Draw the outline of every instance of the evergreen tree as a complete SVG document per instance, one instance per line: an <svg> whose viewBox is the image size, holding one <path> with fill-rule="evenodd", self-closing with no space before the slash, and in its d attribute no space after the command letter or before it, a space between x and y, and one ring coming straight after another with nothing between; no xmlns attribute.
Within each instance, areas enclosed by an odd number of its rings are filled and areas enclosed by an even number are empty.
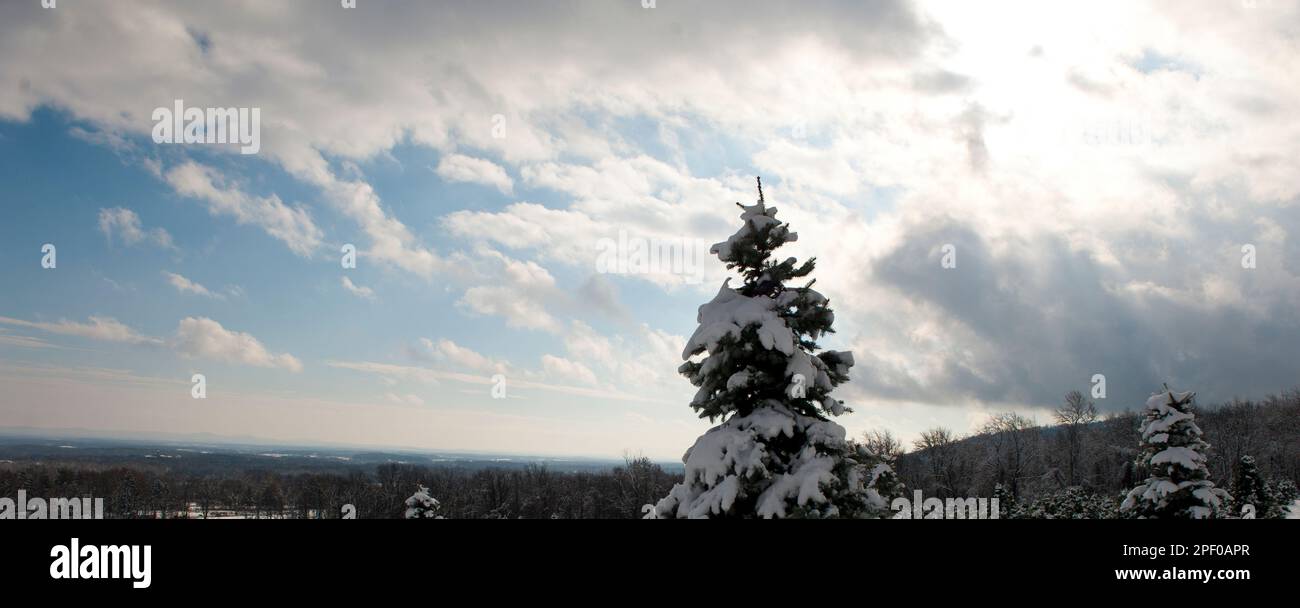
<svg viewBox="0 0 1300 608"><path fill-rule="evenodd" d="M1249 455L1243 455L1238 464L1232 487L1232 495L1234 499L1235 511L1234 515L1241 516L1246 505L1252 505L1256 518L1263 518L1270 511L1272 504L1272 497L1266 484L1260 475L1255 459Z"/></svg>
<svg viewBox="0 0 1300 608"><path fill-rule="evenodd" d="M1009 489L1001 483L996 483L993 493L993 498L998 500L999 519L1011 519L1016 518L1018 514L1017 510L1016 499Z"/></svg>
<svg viewBox="0 0 1300 608"><path fill-rule="evenodd" d="M406 509L404 513L404 518L409 519L429 518L438 519L443 519L439 512L441 508L440 502L431 496L428 489L422 485L417 485L418 489L416 493L405 500Z"/></svg>
<svg viewBox="0 0 1300 608"><path fill-rule="evenodd" d="M1149 478L1129 492L1119 508L1124 516L1139 518L1212 518L1221 516L1224 501L1231 498L1224 490L1217 488L1209 478L1205 454L1211 446L1202 439L1202 432L1195 422L1191 406L1194 392L1175 393L1166 386L1164 392L1155 394L1147 401L1144 421L1141 427L1141 447L1137 465L1149 471Z"/></svg>
<svg viewBox="0 0 1300 608"><path fill-rule="evenodd" d="M794 257L774 260L773 251L798 237L776 218L777 208L766 206L760 183L757 204L741 206L742 227L726 241L713 245L711 252L741 276L742 284L734 289L727 278L714 299L698 308L699 326L687 343L679 370L698 390L690 405L703 417L722 421L696 440L684 456L685 478L655 505L645 505L646 518L685 517L877 517L889 515L886 496L902 493L893 469L866 448L846 440L845 429L828 418L852 411L830 396L833 388L846 381L854 361L852 353L822 350L815 341L832 330L834 316L826 297L811 288L812 282L793 288L785 283L811 274L816 258L798 264Z"/></svg>
<svg viewBox="0 0 1300 608"><path fill-rule="evenodd" d="M168 497L169 491L166 485L161 478L154 478L151 487L151 511L157 513L159 518L167 518Z"/></svg>
<svg viewBox="0 0 1300 608"><path fill-rule="evenodd" d="M118 489L117 504L119 515L123 518L136 518L136 509L137 491L134 476L128 473L123 478L121 485Z"/></svg>
<svg viewBox="0 0 1300 608"><path fill-rule="evenodd" d="M1300 518L1300 504L1296 503L1300 500L1300 491L1292 480L1286 479L1271 479L1267 485L1267 494L1271 499L1271 507L1261 516L1270 519Z"/></svg>

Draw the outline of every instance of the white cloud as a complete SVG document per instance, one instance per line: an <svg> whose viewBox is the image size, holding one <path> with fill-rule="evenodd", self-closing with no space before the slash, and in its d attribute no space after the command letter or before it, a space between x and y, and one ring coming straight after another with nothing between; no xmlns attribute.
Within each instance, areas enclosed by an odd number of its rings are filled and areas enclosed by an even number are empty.
<svg viewBox="0 0 1300 608"><path fill-rule="evenodd" d="M485 397L490 395L490 388L494 383L492 377L486 374L472 374L369 361L327 361L328 366L340 369L347 369L399 381L411 381L438 385L440 380L448 380L466 384L482 386L484 390L478 393ZM658 400L638 394L591 386L578 386L537 381L528 378L529 374L507 375L508 390L523 389L532 389L598 399L650 403L658 403Z"/></svg>
<svg viewBox="0 0 1300 608"><path fill-rule="evenodd" d="M387 391L384 395L387 400L398 405L419 406L425 405L424 399L414 394L398 394Z"/></svg>
<svg viewBox="0 0 1300 608"><path fill-rule="evenodd" d="M170 234L164 228L156 228L145 230L138 215L132 210L120 207L100 209L98 219L99 230L103 233L110 243L115 239L128 246L134 245L147 241L165 249L176 249Z"/></svg>
<svg viewBox="0 0 1300 608"><path fill-rule="evenodd" d="M607 158L590 165L547 163L523 167L522 176L532 186L554 190L574 199L567 209L557 209L530 202L515 203L497 212L461 210L447 215L442 222L446 229L466 239L525 251L541 259L560 262L588 271L596 271L602 243L617 243L627 239L673 248L687 257L628 276L666 287L720 281L726 271L719 265L696 259L710 244L724 239L731 227L734 208L727 201L747 200L753 196L753 177L695 178L689 172L643 155L629 158Z"/></svg>
<svg viewBox="0 0 1300 608"><path fill-rule="evenodd" d="M318 155L308 159L305 167L291 167L297 177L317 186L325 192L327 200L348 217L355 221L370 239L370 248L364 252L368 258L391 265L421 277L428 278L436 272L447 269L446 262L434 251L422 245L408 227L385 210L373 188L366 182L340 180L318 165L324 161Z"/></svg>
<svg viewBox="0 0 1300 608"><path fill-rule="evenodd" d="M28 336L18 335L12 334L7 328L0 328L0 345L27 348L53 348L56 346L43 339Z"/></svg>
<svg viewBox="0 0 1300 608"><path fill-rule="evenodd" d="M507 173L504 168L488 160L468 156L460 154L447 154L441 158L435 171L439 176L448 181L477 183L493 187L499 190L502 194L509 195L513 194L513 181Z"/></svg>
<svg viewBox="0 0 1300 608"><path fill-rule="evenodd" d="M506 362L493 359L485 356L471 349L459 345L448 339L441 339L435 342L427 338L419 338L420 349L416 354L423 358L430 358L460 367L491 374L505 373L510 365Z"/></svg>
<svg viewBox="0 0 1300 608"><path fill-rule="evenodd" d="M103 341L137 344L160 344L161 340L139 334L133 329L112 318L92 315L86 323L64 320L56 322L36 322L7 317L0 317L0 324L31 328L62 335L67 335Z"/></svg>
<svg viewBox="0 0 1300 608"><path fill-rule="evenodd" d="M546 353L541 359L544 372L550 377L568 380L573 380L584 384L597 385L597 377L591 369L580 363Z"/></svg>
<svg viewBox="0 0 1300 608"><path fill-rule="evenodd" d="M459 210L444 216L442 223L450 232L467 239L497 244L514 249L531 249L547 257L593 270L595 266L597 238L612 233L609 227L599 224L583 212L548 208L537 203L522 202L509 205L499 212Z"/></svg>
<svg viewBox="0 0 1300 608"><path fill-rule="evenodd" d="M519 292L507 287L477 286L467 289L457 304L463 309L471 313L504 317L509 327L550 331L558 331L560 324L540 303L519 297Z"/></svg>
<svg viewBox="0 0 1300 608"><path fill-rule="evenodd" d="M250 334L227 330L219 322L203 317L188 317L181 320L170 343L176 351L186 356L205 358L260 367L279 367L296 373L303 369L301 362L294 356L286 353L274 354L268 351L262 343Z"/></svg>
<svg viewBox="0 0 1300 608"><path fill-rule="evenodd" d="M813 146L807 143L776 139L756 154L753 161L763 174L779 176L792 186L798 185L840 196L848 196L858 191L871 176L860 167L853 166L854 155L833 145L829 147Z"/></svg>
<svg viewBox="0 0 1300 608"><path fill-rule="evenodd" d="M557 287L554 277L543 266L531 261L520 261L490 249L483 249L478 252L477 281L488 282L468 288L456 303L460 308L472 314L499 316L505 318L507 326L553 332L558 331L561 326L560 322L547 311L547 304L561 302L567 295Z"/></svg>
<svg viewBox="0 0 1300 608"><path fill-rule="evenodd" d="M222 299L225 295L218 293L214 293L201 284L194 282L187 278L179 274L163 271L163 275L167 277L170 284L180 292L185 293L189 293L206 297Z"/></svg>
<svg viewBox="0 0 1300 608"><path fill-rule="evenodd" d="M598 377L621 386L665 396L685 396L692 389L675 371L686 339L642 324L630 335L619 334L608 336L602 334L589 325L580 321L572 321L564 334L564 343L567 354L574 360L584 363L584 367L600 371Z"/></svg>
<svg viewBox="0 0 1300 608"><path fill-rule="evenodd" d="M375 293L370 287L358 286L353 283L349 277L343 276L341 279L341 284L345 290L354 295L364 299L373 300L375 299Z"/></svg>
<svg viewBox="0 0 1300 608"><path fill-rule="evenodd" d="M439 378L460 380L466 382L477 382L478 378L470 375L439 371L426 368L366 361L327 361L327 365L334 368L345 369L377 375L395 384L399 381L412 381L436 385L439 384Z"/></svg>
<svg viewBox="0 0 1300 608"><path fill-rule="evenodd" d="M206 201L210 213L215 216L231 216L240 224L249 224L257 226L271 236L283 242L297 255L308 256L321 244L321 233L305 208L286 205L275 194L265 197L252 196L225 181L215 170L193 162L186 162L166 172L166 181L181 195Z"/></svg>

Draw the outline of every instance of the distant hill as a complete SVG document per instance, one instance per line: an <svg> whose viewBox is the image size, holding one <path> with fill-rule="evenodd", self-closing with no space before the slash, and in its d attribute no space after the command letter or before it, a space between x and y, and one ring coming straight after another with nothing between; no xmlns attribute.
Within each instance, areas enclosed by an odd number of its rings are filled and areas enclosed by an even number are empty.
<svg viewBox="0 0 1300 608"><path fill-rule="evenodd" d="M1022 499L1070 486L1079 486L1095 492L1114 495L1129 487L1146 472L1135 470L1141 416L1135 411L1110 416L1082 427L1074 467L1074 480L1070 480L1070 449L1067 428L1061 425L1038 426L1015 433L980 433L956 438L931 448L907 452L899 458L896 468L909 489L920 489L932 496L991 496L996 484L1015 485ZM1207 463L1215 484L1228 486L1241 456L1254 456L1264 476L1300 482L1300 392L1293 391L1257 401L1238 401L1195 408L1196 420L1211 448Z"/></svg>
<svg viewBox="0 0 1300 608"><path fill-rule="evenodd" d="M604 471L625 463L620 458L564 457L495 453L362 448L343 446L288 446L265 443L244 443L241 439L202 434L187 437L165 436L152 440L102 437L77 432L45 431L33 429L0 429L0 461L57 463L62 462L108 466L147 466L181 470L197 474L245 470L264 470L284 473L303 472L346 472L354 468L372 471L375 465L390 463L465 469L522 469L532 464L543 464L555 471ZM664 463L665 468L680 470L681 463Z"/></svg>

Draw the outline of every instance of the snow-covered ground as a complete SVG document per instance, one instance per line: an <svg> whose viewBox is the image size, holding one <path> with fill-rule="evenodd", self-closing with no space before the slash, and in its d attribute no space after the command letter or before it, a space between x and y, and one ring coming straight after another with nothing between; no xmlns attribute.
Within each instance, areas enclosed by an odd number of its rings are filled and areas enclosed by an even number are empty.
<svg viewBox="0 0 1300 608"><path fill-rule="evenodd" d="M1288 513L1287 519L1300 519L1300 500L1298 500L1293 504L1291 505L1289 515Z"/></svg>

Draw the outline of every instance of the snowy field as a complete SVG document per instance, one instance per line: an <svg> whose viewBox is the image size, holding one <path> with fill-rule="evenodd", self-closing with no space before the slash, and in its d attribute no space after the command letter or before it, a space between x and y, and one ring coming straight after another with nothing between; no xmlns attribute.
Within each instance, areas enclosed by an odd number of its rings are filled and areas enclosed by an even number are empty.
<svg viewBox="0 0 1300 608"><path fill-rule="evenodd" d="M1300 499L1290 506L1290 512L1286 519L1300 519Z"/></svg>

